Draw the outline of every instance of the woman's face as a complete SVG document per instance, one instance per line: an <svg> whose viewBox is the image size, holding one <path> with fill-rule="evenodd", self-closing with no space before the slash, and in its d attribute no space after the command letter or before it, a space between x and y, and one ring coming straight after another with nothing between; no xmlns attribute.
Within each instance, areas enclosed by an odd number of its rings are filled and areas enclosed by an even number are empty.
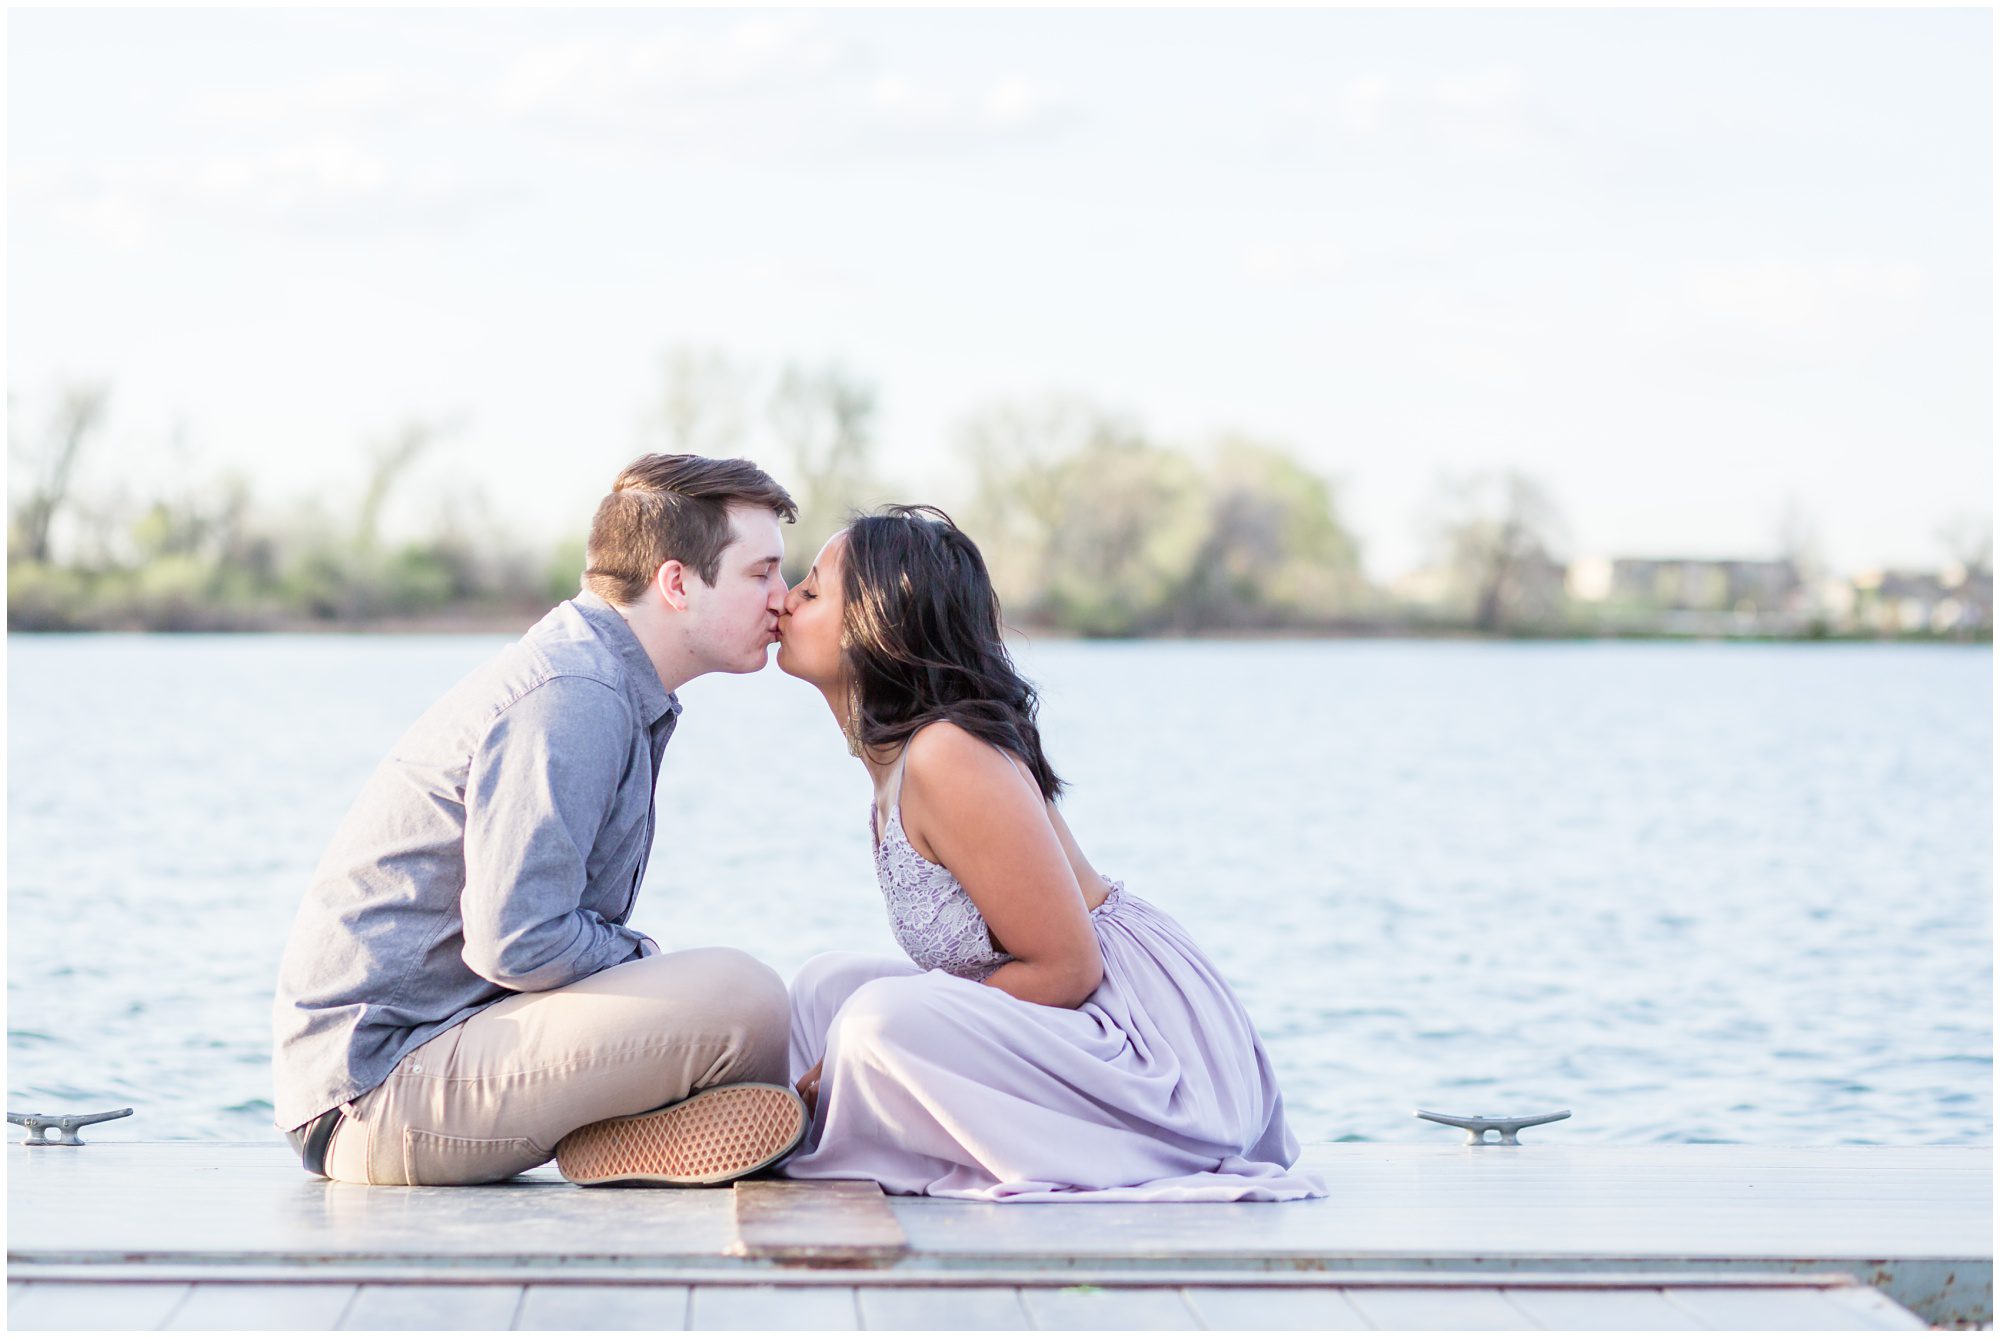
<svg viewBox="0 0 2000 1338"><path fill-rule="evenodd" d="M845 530L829 538L806 577L788 592L779 621L777 664L785 672L820 687L837 686L841 675L842 593L842 561L846 544Z"/></svg>

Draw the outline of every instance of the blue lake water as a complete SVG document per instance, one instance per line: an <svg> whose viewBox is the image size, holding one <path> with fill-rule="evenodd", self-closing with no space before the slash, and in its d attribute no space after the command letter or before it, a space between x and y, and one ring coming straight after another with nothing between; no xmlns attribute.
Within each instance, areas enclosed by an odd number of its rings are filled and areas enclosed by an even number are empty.
<svg viewBox="0 0 2000 1338"><path fill-rule="evenodd" d="M1562 1142L1991 1143L1991 650L1965 647L1375 642L1029 643L1017 653L1043 690L1051 758L1074 787L1065 812L1092 861L1187 923L1235 982L1271 1046L1301 1139L1450 1140L1459 1135L1412 1119L1413 1107L1486 1114L1572 1108L1572 1120L1525 1137ZM136 1107L101 1138L269 1137L268 1015L276 962L308 874L363 779L415 715L505 637L43 637L9 637L9 1108L59 1112ZM816 693L775 672L692 683L660 787L660 834L634 924L669 947L738 944L785 973L829 947L892 953L867 848L868 786Z"/></svg>

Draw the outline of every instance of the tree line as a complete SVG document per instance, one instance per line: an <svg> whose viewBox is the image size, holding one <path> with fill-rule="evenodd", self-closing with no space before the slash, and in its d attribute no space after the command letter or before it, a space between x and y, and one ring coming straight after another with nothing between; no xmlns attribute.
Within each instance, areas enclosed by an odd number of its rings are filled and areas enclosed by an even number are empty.
<svg viewBox="0 0 2000 1338"><path fill-rule="evenodd" d="M819 545L852 511L894 500L938 500L981 545L1011 624L1095 636L1426 628L1494 633L1560 632L1572 626L1562 588L1565 518L1542 482L1515 470L1441 478L1422 524L1433 561L1421 596L1369 581L1358 539L1342 514L1340 482L1309 467L1285 444L1235 432L1196 442L1166 442L1133 418L1074 395L987 403L964 415L946 442L964 480L956 496L916 499L883 471L878 455L879 389L839 364L756 367L714 351L681 347L664 355L638 449L751 456L788 487L801 508L787 570L796 581ZM98 441L112 401L108 386L78 383L62 391L39 424L10 422L14 477L9 519L9 629L209 630L401 624L430 619L517 621L576 591L583 564L581 535L544 552L524 548L473 491L440 498L427 534L387 540L382 515L418 463L457 430L450 422L410 421L363 447L358 488L346 504L323 498L277 507L257 499L243 475L187 476L153 496L82 495L77 466Z"/></svg>

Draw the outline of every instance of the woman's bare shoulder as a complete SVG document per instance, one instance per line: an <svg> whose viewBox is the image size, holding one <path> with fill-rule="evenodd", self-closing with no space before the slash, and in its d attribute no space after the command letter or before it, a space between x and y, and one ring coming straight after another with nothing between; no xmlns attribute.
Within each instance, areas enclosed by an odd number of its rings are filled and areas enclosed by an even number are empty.
<svg viewBox="0 0 2000 1338"><path fill-rule="evenodd" d="M1024 783L1022 774L1007 752L954 722L943 720L928 723L913 734L906 745L904 784L906 792L913 781L923 796L949 800L960 796L971 797L1001 785L1010 790Z"/></svg>

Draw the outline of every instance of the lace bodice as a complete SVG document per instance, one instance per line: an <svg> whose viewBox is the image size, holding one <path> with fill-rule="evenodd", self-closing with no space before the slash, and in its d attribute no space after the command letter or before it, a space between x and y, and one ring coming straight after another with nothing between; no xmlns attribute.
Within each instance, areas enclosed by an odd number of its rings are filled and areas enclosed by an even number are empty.
<svg viewBox="0 0 2000 1338"><path fill-rule="evenodd" d="M1013 958L994 948L988 927L970 896L948 869L924 859L912 846L902 828L899 802L892 805L885 830L875 834L876 807L871 799L869 816L878 879L886 900L892 931L897 941L919 968L942 970L977 981Z"/></svg>

